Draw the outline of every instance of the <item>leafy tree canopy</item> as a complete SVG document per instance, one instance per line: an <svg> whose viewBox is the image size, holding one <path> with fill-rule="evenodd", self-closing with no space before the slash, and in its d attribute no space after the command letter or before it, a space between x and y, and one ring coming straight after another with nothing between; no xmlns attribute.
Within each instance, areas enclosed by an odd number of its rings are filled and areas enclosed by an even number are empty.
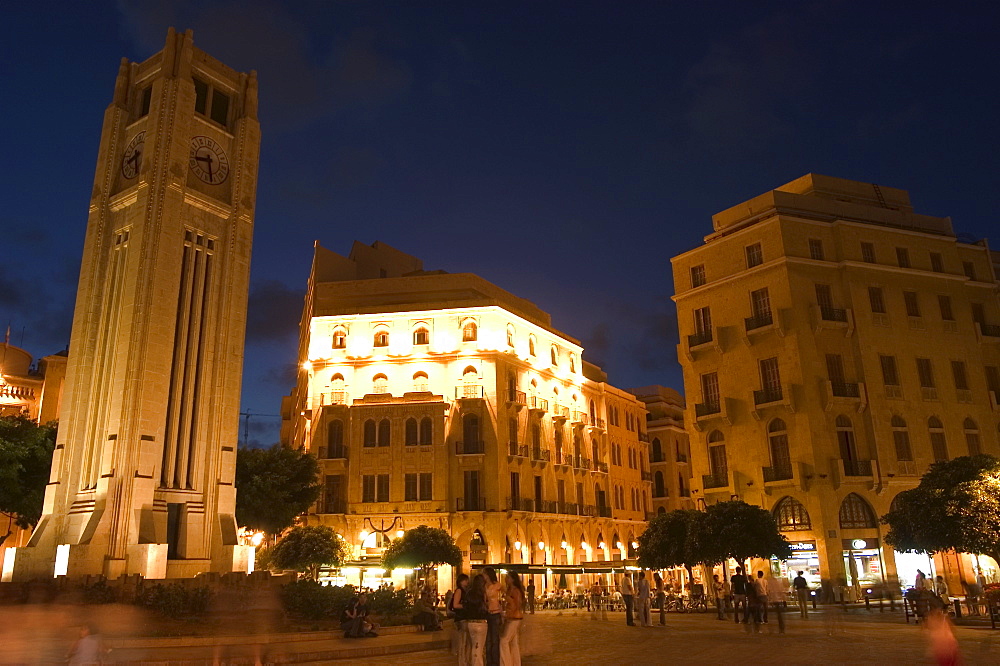
<svg viewBox="0 0 1000 666"><path fill-rule="evenodd" d="M0 512L10 514L19 527L28 528L36 524L42 513L45 488L49 480L56 435L56 424L39 425L30 419L20 416L0 417ZM0 534L0 544L5 536Z"/></svg>
<svg viewBox="0 0 1000 666"><path fill-rule="evenodd" d="M996 559L1000 556L1000 460L990 455L960 457L932 464L916 488L899 493L894 500L890 511L881 520L890 527L884 539L898 550L931 553L948 550L986 554Z"/></svg>
<svg viewBox="0 0 1000 666"><path fill-rule="evenodd" d="M789 543L780 533L771 513L760 507L748 504L740 499L718 503L708 506L705 513L705 529L703 533L701 546L705 561L720 562L730 558L742 563L752 558L766 559L773 557L786 560L791 554Z"/></svg>
<svg viewBox="0 0 1000 666"><path fill-rule="evenodd" d="M392 541L383 554L382 564L386 569L405 568L416 568L441 564L462 565L462 552L449 533L442 529L421 525L405 532L403 536Z"/></svg>
<svg viewBox="0 0 1000 666"><path fill-rule="evenodd" d="M319 466L315 458L307 453L275 445L267 449L243 448L238 450L235 482L237 490L236 519L240 526L262 531L272 536L279 534L294 523L296 518L310 508L319 497L321 486L318 482Z"/></svg>
<svg viewBox="0 0 1000 666"><path fill-rule="evenodd" d="M655 516L649 523L647 528L638 538L638 563L641 568L660 569L683 565L693 565L704 560L701 544L705 521L705 514L699 511L689 510L676 510Z"/></svg>
<svg viewBox="0 0 1000 666"><path fill-rule="evenodd" d="M310 573L310 578L316 580L319 566L341 566L351 554L348 544L328 526L302 526L293 528L269 551L269 565L277 569L288 569Z"/></svg>

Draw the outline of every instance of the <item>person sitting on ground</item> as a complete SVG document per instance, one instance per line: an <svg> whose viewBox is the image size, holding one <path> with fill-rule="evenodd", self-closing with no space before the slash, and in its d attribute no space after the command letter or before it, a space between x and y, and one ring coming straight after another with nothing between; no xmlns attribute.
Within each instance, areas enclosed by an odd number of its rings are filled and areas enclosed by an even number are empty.
<svg viewBox="0 0 1000 666"><path fill-rule="evenodd" d="M412 620L413 623L422 627L424 631L437 631L442 629L439 618L434 608L435 597L428 589L424 589L417 597L414 604L415 613Z"/></svg>
<svg viewBox="0 0 1000 666"><path fill-rule="evenodd" d="M368 620L369 610L367 604L367 595L363 593L352 598L348 605L341 614L341 628L344 632L344 638L377 637L375 630L378 626Z"/></svg>

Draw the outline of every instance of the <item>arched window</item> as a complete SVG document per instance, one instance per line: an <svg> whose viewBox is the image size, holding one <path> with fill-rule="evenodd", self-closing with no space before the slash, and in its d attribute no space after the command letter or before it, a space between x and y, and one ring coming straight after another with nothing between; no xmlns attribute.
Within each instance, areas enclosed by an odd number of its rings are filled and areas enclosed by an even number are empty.
<svg viewBox="0 0 1000 666"><path fill-rule="evenodd" d="M386 375L381 373L373 376L373 393L378 394L383 394L388 393L388 380Z"/></svg>
<svg viewBox="0 0 1000 666"><path fill-rule="evenodd" d="M369 419L364 422L363 429L363 447L375 447L377 442L376 424L374 420Z"/></svg>
<svg viewBox="0 0 1000 666"><path fill-rule="evenodd" d="M665 507L661 505L661 506L658 507L657 512L658 516L660 514L664 514L667 512L666 511Z"/></svg>
<svg viewBox="0 0 1000 666"><path fill-rule="evenodd" d="M423 326L418 326L413 332L413 345L429 345L429 332L427 328Z"/></svg>
<svg viewBox="0 0 1000 666"><path fill-rule="evenodd" d="M346 344L347 334L345 328L339 327L333 331L332 340L332 348L337 349L342 349L346 348Z"/></svg>
<svg viewBox="0 0 1000 666"><path fill-rule="evenodd" d="M478 415L470 413L465 413L462 418L464 447L467 452L480 450L480 421Z"/></svg>
<svg viewBox="0 0 1000 666"><path fill-rule="evenodd" d="M328 423L327 432L327 457L333 459L346 457L344 453L344 447L343 436L344 430L342 421L338 419L334 419Z"/></svg>
<svg viewBox="0 0 1000 666"><path fill-rule="evenodd" d="M654 498L661 498L666 496L665 486L663 473L660 470L654 473Z"/></svg>
<svg viewBox="0 0 1000 666"><path fill-rule="evenodd" d="M418 424L416 419L411 417L407 419L405 423L404 444L407 446L414 446L418 444Z"/></svg>
<svg viewBox="0 0 1000 666"><path fill-rule="evenodd" d="M529 335L528 344L529 342L529 355L534 356L536 355L536 350L535 339L534 335Z"/></svg>
<svg viewBox="0 0 1000 666"><path fill-rule="evenodd" d="M845 469L852 463L858 460L858 456L857 449L853 427L851 420L844 415L837 415L835 422L835 426L839 447L840 454L845 463Z"/></svg>
<svg viewBox="0 0 1000 666"><path fill-rule="evenodd" d="M373 345L375 347L387 347L389 344L389 334L388 330L384 329L380 329L375 332L374 336Z"/></svg>
<svg viewBox="0 0 1000 666"><path fill-rule="evenodd" d="M772 471L775 480L784 479L789 479L793 478L788 440L785 421L777 417L768 424L768 440L772 466Z"/></svg>
<svg viewBox="0 0 1000 666"><path fill-rule="evenodd" d="M786 496L779 501L775 506L773 510L773 515L778 527L779 531L806 531L812 529L810 517L806 509L803 504L791 497Z"/></svg>
<svg viewBox="0 0 1000 666"><path fill-rule="evenodd" d="M552 366L556 366L558 359L557 350L555 346L550 347L550 362Z"/></svg>
<svg viewBox="0 0 1000 666"><path fill-rule="evenodd" d="M329 403L332 404L346 404L346 400L345 383L343 375L337 373L332 376L330 384L331 393Z"/></svg>
<svg viewBox="0 0 1000 666"><path fill-rule="evenodd" d="M841 529L868 529L877 527L877 522L873 511L868 503L861 497L855 493L850 493L841 504L839 516Z"/></svg>
<svg viewBox="0 0 1000 666"><path fill-rule="evenodd" d="M514 343L515 331L512 325L508 324L506 328L507 347L514 347Z"/></svg>
<svg viewBox="0 0 1000 666"><path fill-rule="evenodd" d="M929 437L932 445L932 453L936 462L945 461L949 459L946 439L942 423L937 417L931 416L928 420Z"/></svg>
<svg viewBox="0 0 1000 666"><path fill-rule="evenodd" d="M422 371L417 371L412 378L414 392L429 392L429 384L428 375Z"/></svg>
<svg viewBox="0 0 1000 666"><path fill-rule="evenodd" d="M899 461L913 461L911 445L906 422L902 417L896 415L891 418L891 425L896 458Z"/></svg>
<svg viewBox="0 0 1000 666"><path fill-rule="evenodd" d="M478 337L478 328L476 322L470 320L463 325L462 334L462 338L463 342L477 341Z"/></svg>
<svg viewBox="0 0 1000 666"><path fill-rule="evenodd" d="M972 418L966 418L963 423L964 433L970 456L980 455L982 453L981 449L978 425Z"/></svg>
<svg viewBox="0 0 1000 666"><path fill-rule="evenodd" d="M378 447L387 447L390 445L391 437L391 424L389 419L383 419L378 422L377 443Z"/></svg>
<svg viewBox="0 0 1000 666"><path fill-rule="evenodd" d="M421 419L420 425L419 442L422 445L431 445L433 442L433 424L430 417L425 417Z"/></svg>

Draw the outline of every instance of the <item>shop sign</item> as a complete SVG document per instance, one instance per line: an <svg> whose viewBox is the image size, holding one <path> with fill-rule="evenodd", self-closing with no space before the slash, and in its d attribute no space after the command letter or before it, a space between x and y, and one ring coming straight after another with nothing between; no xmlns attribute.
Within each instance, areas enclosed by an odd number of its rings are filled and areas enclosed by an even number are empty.
<svg viewBox="0 0 1000 666"><path fill-rule="evenodd" d="M846 550L860 550L877 549L879 546L879 539L842 539L842 547Z"/></svg>
<svg viewBox="0 0 1000 666"><path fill-rule="evenodd" d="M807 554L816 552L816 541L793 541L789 543L792 553L794 554Z"/></svg>

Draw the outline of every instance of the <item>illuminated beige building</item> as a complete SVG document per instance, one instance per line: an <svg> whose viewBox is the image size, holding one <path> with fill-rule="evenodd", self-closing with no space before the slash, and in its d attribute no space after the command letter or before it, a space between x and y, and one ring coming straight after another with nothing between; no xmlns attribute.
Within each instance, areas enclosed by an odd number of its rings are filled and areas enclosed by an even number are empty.
<svg viewBox="0 0 1000 666"><path fill-rule="evenodd" d="M896 553L883 542L885 529L878 521L901 490L912 488L931 462L979 452L1000 454L997 423L1000 418L1000 311L992 258L985 242L956 237L950 219L916 214L903 190L811 174L713 216L714 229L703 245L672 259L680 333L679 357L683 366L688 422L693 426L691 442L695 497L711 502L736 496L771 510L798 554L787 567L808 569L812 577L868 584L886 577L910 583L918 565L926 571L927 557ZM954 562L938 560L938 573L949 574L958 589Z"/></svg>
<svg viewBox="0 0 1000 666"><path fill-rule="evenodd" d="M234 478L240 392L259 142L256 75L237 72L193 46L193 34L170 31L163 50L141 63L121 61L111 103L105 111L77 294L58 437L42 517L27 546L6 554L2 579L25 580L39 575L138 574L151 578L192 576L200 572L245 570L249 549L237 544Z"/></svg>
<svg viewBox="0 0 1000 666"><path fill-rule="evenodd" d="M652 484L651 488L653 511L659 513L680 509L694 508L691 499L691 473L689 436L684 424L685 402L680 393L673 389L661 386L649 386L629 390L645 404L647 411L646 430L650 444L650 470L652 474Z"/></svg>
<svg viewBox="0 0 1000 666"><path fill-rule="evenodd" d="M349 258L316 246L301 325L299 382L282 407L284 444L309 450L321 461L325 493L305 522L331 526L354 546L359 561L375 557L397 532L423 524L448 530L462 549L466 567L480 563L547 564L617 561L634 557L634 543L651 508L649 463L644 404L631 394L611 386L598 368L582 360L580 343L553 328L548 313L475 275L423 271L421 261L378 242L371 246L355 243Z"/></svg>

